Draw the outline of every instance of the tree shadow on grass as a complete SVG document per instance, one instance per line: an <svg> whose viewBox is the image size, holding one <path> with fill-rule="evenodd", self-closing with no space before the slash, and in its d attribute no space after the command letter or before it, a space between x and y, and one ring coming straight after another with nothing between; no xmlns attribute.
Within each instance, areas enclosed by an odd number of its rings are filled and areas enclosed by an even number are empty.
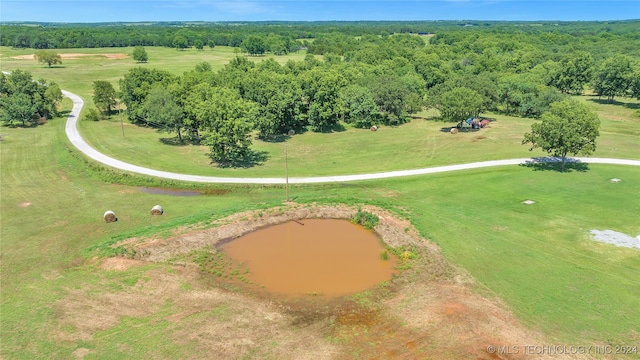
<svg viewBox="0 0 640 360"><path fill-rule="evenodd" d="M562 172L562 165L560 157L537 157L519 165L521 166L533 169L535 171L551 171ZM570 172L574 171L581 172L585 172L590 170L588 163L582 162L580 160L571 158L566 158L565 163L565 167L564 172Z"/></svg>
<svg viewBox="0 0 640 360"><path fill-rule="evenodd" d="M232 161L220 163L220 162L217 163L212 161L212 164L216 164L219 168L249 168L262 165L267 161L269 157L268 152L264 151L255 151L251 150L248 155L243 158L236 161Z"/></svg>
<svg viewBox="0 0 640 360"><path fill-rule="evenodd" d="M160 138L159 141L164 144L166 145L175 146L198 145L198 142L194 140L186 139L183 137L182 141L176 136L173 137L168 137Z"/></svg>
<svg viewBox="0 0 640 360"><path fill-rule="evenodd" d="M622 106L633 110L640 109L640 104L638 103L626 102L622 102L614 99L614 100L610 102L606 99L594 98L587 99L587 101L590 101L598 104L607 105L611 105Z"/></svg>

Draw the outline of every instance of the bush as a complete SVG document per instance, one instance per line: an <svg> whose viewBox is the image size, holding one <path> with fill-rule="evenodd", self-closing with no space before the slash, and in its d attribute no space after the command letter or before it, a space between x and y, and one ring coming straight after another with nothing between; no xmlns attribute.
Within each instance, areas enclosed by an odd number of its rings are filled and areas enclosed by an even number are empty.
<svg viewBox="0 0 640 360"><path fill-rule="evenodd" d="M379 222L378 216L372 213L359 209L357 213L353 215L351 219L352 223L358 224L368 229L373 229Z"/></svg>
<svg viewBox="0 0 640 360"><path fill-rule="evenodd" d="M92 108L90 109L88 109L86 114L85 115L85 119L89 121L98 121L100 120L100 116L98 111L96 109Z"/></svg>

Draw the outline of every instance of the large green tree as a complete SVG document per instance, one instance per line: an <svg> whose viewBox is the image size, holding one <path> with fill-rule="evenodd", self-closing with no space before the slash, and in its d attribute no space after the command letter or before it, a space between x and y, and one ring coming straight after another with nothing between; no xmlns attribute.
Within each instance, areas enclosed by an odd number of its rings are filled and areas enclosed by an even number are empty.
<svg viewBox="0 0 640 360"><path fill-rule="evenodd" d="M366 87L358 85L349 85L342 90L340 94L344 105L344 121L352 124L358 128L369 128L380 121L380 114L376 103L370 90Z"/></svg>
<svg viewBox="0 0 640 360"><path fill-rule="evenodd" d="M114 88L110 82L102 80L97 80L93 82L93 99L94 103L100 110L104 115L109 116L111 111L112 106L116 106L116 92Z"/></svg>
<svg viewBox="0 0 640 360"><path fill-rule="evenodd" d="M594 152L596 148L596 139L599 135L599 128L600 122L597 115L585 105L574 100L569 99L551 104L550 110L541 115L542 122L532 124L530 133L525 134L522 144L531 144L530 150L540 148L553 156L561 157L561 171L565 170L566 155L588 155Z"/></svg>
<svg viewBox="0 0 640 360"><path fill-rule="evenodd" d="M594 79L594 92L599 96L606 96L609 102L612 102L615 96L622 96L626 95L631 86L633 73L632 64L632 58L626 55L616 55L604 61L596 72Z"/></svg>
<svg viewBox="0 0 640 360"><path fill-rule="evenodd" d="M246 52L250 55L263 55L267 50L267 45L265 41L262 37L255 35L250 35L243 41L241 46L242 50Z"/></svg>
<svg viewBox="0 0 640 360"><path fill-rule="evenodd" d="M340 89L347 84L344 78L339 72L332 69L325 69L316 67L303 73L301 77L301 83L304 95L308 103L308 112L307 110L308 121L313 131L324 132L333 130L338 123L342 108L343 108L340 96Z"/></svg>
<svg viewBox="0 0 640 360"><path fill-rule="evenodd" d="M58 86L53 83L48 83L44 80L34 81L31 74L25 71L15 70L9 75L0 72L0 106L4 123L13 125L18 123L24 126L30 121L37 118L51 118L57 114L56 104L61 100L62 95Z"/></svg>
<svg viewBox="0 0 640 360"><path fill-rule="evenodd" d="M210 87L206 84L199 84L194 90L188 101L191 111L195 116L204 135L203 143L210 148L210 158L220 166L239 166L245 162L250 154L251 138L250 134L252 127L248 119L255 117L256 108L254 103L243 101L237 91L222 87Z"/></svg>
<svg viewBox="0 0 640 360"><path fill-rule="evenodd" d="M478 116L483 110L483 97L475 91L467 88L455 88L442 95L440 110L442 119L449 121L461 121L473 116Z"/></svg>
<svg viewBox="0 0 640 360"><path fill-rule="evenodd" d="M163 70L149 69L141 67L136 67L129 70L127 74L119 81L122 102L126 105L128 116L133 123L145 123L143 104L149 92L154 85L160 83L166 86L176 80L175 76L168 72Z"/></svg>
<svg viewBox="0 0 640 360"><path fill-rule="evenodd" d="M184 127L184 111L179 105L170 91L160 84L152 88L145 100L143 107L147 121L159 127L161 131L176 132L180 143L183 142L181 131Z"/></svg>
<svg viewBox="0 0 640 360"><path fill-rule="evenodd" d="M19 122L22 126L26 126L27 122L31 121L38 113L37 109L31 98L27 94L21 93L17 93L9 96L0 98L0 102L1 116L2 120L5 125L14 125L15 122Z"/></svg>
<svg viewBox="0 0 640 360"><path fill-rule="evenodd" d="M34 57L37 61L41 63L45 63L50 67L55 64L60 64L62 63L61 56L54 51L52 50L39 50L35 52Z"/></svg>
<svg viewBox="0 0 640 360"><path fill-rule="evenodd" d="M553 85L564 93L581 94L585 85L591 81L594 68L594 60L590 53L583 51L578 51L567 56L562 59L553 79Z"/></svg>
<svg viewBox="0 0 640 360"><path fill-rule="evenodd" d="M271 69L279 65L270 61L263 61L268 64L250 72L243 83L243 99L255 102L259 106L259 110L256 114L255 125L259 132L259 137L267 139L287 133L289 130L300 131L306 124L303 112L304 107L302 89L292 74L285 74L275 73ZM272 67L268 66L269 62Z"/></svg>
<svg viewBox="0 0 640 360"><path fill-rule="evenodd" d="M383 75L376 77L370 81L370 87L373 98L378 107L385 124L390 125L398 125L408 121L407 100L409 96L410 92L397 75Z"/></svg>

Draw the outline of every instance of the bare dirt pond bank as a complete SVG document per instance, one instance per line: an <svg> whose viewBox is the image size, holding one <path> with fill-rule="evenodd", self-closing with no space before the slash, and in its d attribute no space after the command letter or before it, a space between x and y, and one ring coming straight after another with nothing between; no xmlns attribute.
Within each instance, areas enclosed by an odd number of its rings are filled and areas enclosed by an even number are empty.
<svg viewBox="0 0 640 360"><path fill-rule="evenodd" d="M167 336L167 341L190 348L187 358L324 359L426 359L519 359L528 357L521 355L498 355L487 352L488 345L511 344L539 344L552 343L541 334L524 327L500 300L477 292L483 288L463 271L449 264L436 246L421 237L408 221L396 217L387 211L373 207L362 208L379 216L381 222L374 228L382 240L390 246L409 246L416 255L408 268L382 286L369 291L336 298L329 303L310 297L308 301L288 302L229 287L215 285L210 274L204 274L196 264L176 261L188 253L208 246L213 247L257 229L291 220L318 218L347 219L357 211L353 206L291 205L273 209L240 213L212 222L211 228L200 230L176 229L181 233L168 239L131 239L119 244L136 248L137 259L97 259L96 275L108 278L112 272L138 272L148 267L135 285L117 291L102 284L89 285L82 289L69 289L67 295L57 303L58 331L53 335L54 339L66 341L90 341L94 335L117 326L122 318L161 316L165 325L157 336Z"/></svg>

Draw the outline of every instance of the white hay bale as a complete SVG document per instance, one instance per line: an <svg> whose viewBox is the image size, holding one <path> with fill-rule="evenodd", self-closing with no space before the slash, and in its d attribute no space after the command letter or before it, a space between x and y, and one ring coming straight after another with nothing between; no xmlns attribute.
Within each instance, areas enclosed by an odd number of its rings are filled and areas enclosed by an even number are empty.
<svg viewBox="0 0 640 360"><path fill-rule="evenodd" d="M150 210L151 215L162 215L163 213L163 209L160 205L156 205L152 207L151 212Z"/></svg>
<svg viewBox="0 0 640 360"><path fill-rule="evenodd" d="M617 178L614 178L610 179L610 182L615 183L617 183L621 181L621 179Z"/></svg>
<svg viewBox="0 0 640 360"><path fill-rule="evenodd" d="M458 129L456 128L451 128L450 133L452 134L456 134L458 133Z"/></svg>
<svg viewBox="0 0 640 360"><path fill-rule="evenodd" d="M377 132L378 128L376 125L372 125L374 126L371 126L370 130L375 132L376 130Z"/></svg>
<svg viewBox="0 0 640 360"><path fill-rule="evenodd" d="M103 217L106 223L109 223L117 221L117 218L114 211L109 210L104 213Z"/></svg>
<svg viewBox="0 0 640 360"><path fill-rule="evenodd" d="M526 200L522 202L523 204L530 205L535 203L535 201L531 200Z"/></svg>

